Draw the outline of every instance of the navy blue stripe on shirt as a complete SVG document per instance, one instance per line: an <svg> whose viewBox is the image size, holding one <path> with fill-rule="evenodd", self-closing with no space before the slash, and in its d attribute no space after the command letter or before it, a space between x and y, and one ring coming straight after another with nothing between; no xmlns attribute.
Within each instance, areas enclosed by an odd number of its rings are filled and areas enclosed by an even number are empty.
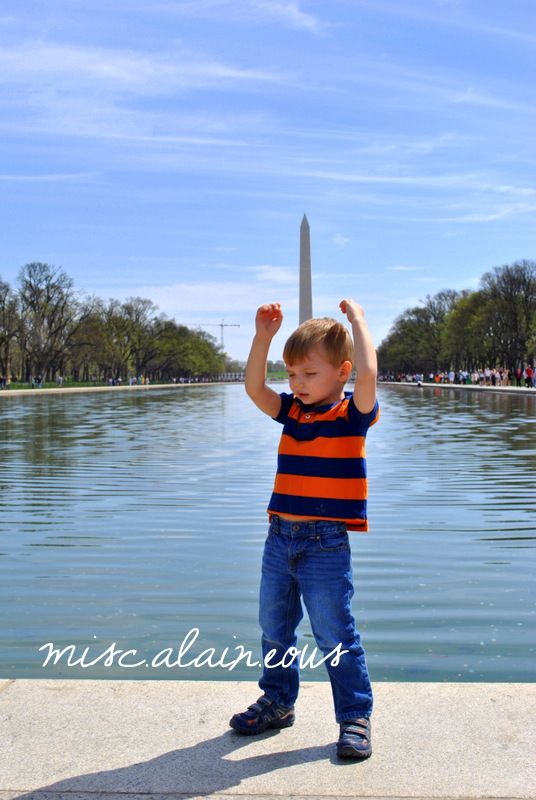
<svg viewBox="0 0 536 800"><path fill-rule="evenodd" d="M291 436L299 441L310 441L318 437L340 438L345 437L354 437L360 434L350 425L346 419L339 417L338 419L322 421L321 420L308 423L299 422L290 418L285 422L284 429L285 434Z"/></svg>
<svg viewBox="0 0 536 800"><path fill-rule="evenodd" d="M310 456L278 455L278 473L283 474L332 478L366 478L366 463L364 458L326 458Z"/></svg>
<svg viewBox="0 0 536 800"><path fill-rule="evenodd" d="M366 518L366 500L346 500L327 498L317 498L301 497L294 495L286 495L273 492L269 508L275 513L279 512L292 514L297 516L328 517L361 520Z"/></svg>

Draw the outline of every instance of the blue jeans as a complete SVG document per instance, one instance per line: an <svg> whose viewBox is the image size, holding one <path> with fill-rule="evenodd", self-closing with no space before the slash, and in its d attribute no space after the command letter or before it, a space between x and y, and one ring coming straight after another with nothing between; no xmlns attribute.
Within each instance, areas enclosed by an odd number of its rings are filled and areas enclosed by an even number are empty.
<svg viewBox="0 0 536 800"><path fill-rule="evenodd" d="M372 690L363 649L351 610L351 601L353 594L351 553L346 525L341 522L319 520L298 522L271 515L270 526L264 549L259 604L259 620L262 632L263 673L258 685L269 698L286 707L294 706L299 690L299 657L289 664L277 666L287 650L297 644L296 628L303 617L302 595L318 649L325 656L340 644L340 651L347 650L335 666L336 656L324 661L330 679L337 723L357 717L370 717L373 705ZM265 660L271 650L277 651L268 661L273 667L267 667ZM316 663L322 657L317 654Z"/></svg>

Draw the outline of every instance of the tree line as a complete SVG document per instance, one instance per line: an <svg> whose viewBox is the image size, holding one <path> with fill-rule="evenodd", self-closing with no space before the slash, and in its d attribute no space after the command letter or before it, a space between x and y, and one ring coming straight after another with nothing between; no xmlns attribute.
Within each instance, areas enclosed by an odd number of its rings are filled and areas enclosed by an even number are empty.
<svg viewBox="0 0 536 800"><path fill-rule="evenodd" d="M226 358L214 337L200 330L193 330L157 313L157 306L149 299L132 297L123 302L113 299L107 301L75 291L73 280L62 270L45 263L35 262L20 268L15 289L0 278L0 373L12 381L29 382L38 375L45 381L55 380L57 376L69 376L76 381L127 381L130 375L148 377L151 382L222 374L226 367Z"/></svg>
<svg viewBox="0 0 536 800"><path fill-rule="evenodd" d="M476 369L503 367L512 371L534 363L536 347L536 261L521 260L512 264L494 268L481 277L479 289L457 291L446 289L432 296L428 295L421 305L406 309L395 321L390 331L378 348L379 370L384 373L436 372L447 369L472 371Z"/></svg>
<svg viewBox="0 0 536 800"><path fill-rule="evenodd" d="M58 375L69 376L76 381L126 381L130 375L143 375L153 381L221 375L225 371L240 371L241 365L227 360L215 338L202 330L193 330L157 312L157 306L149 299L132 297L123 302L86 296L75 290L73 281L63 270L35 261L20 268L15 289L0 278L0 374L14 381L29 382L37 376L46 381L54 380ZM512 370L534 362L536 347L536 261L523 260L496 268L482 276L478 290L443 290L432 296L428 295L421 305L406 309L395 321L389 333L378 348L379 369L383 372L436 372L447 369L470 371L487 367L504 367Z"/></svg>

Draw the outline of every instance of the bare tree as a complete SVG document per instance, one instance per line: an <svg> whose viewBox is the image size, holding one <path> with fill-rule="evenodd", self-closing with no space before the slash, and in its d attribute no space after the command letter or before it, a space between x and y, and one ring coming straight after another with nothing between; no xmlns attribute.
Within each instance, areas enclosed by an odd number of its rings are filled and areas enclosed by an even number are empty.
<svg viewBox="0 0 536 800"><path fill-rule="evenodd" d="M32 374L40 374L44 377L52 377L59 362L67 352L70 342L80 323L79 304L73 288L73 281L66 273L45 263L35 262L23 267L18 274L20 310L19 342L25 358L24 370L26 380L29 380Z"/></svg>
<svg viewBox="0 0 536 800"><path fill-rule="evenodd" d="M20 322L18 298L13 292L9 284L0 279L0 372L9 379L12 371L12 347L18 333Z"/></svg>
<svg viewBox="0 0 536 800"><path fill-rule="evenodd" d="M130 345L130 353L136 375L144 372L147 365L157 354L159 350L159 333L160 329L156 324L156 312L158 308L151 300L139 297L130 297L121 305L121 311L126 323Z"/></svg>
<svg viewBox="0 0 536 800"><path fill-rule="evenodd" d="M502 363L513 368L522 365L528 354L529 344L534 336L536 325L536 261L522 260L509 265L495 268L481 278L482 287L493 304L493 333L496 343L496 353Z"/></svg>

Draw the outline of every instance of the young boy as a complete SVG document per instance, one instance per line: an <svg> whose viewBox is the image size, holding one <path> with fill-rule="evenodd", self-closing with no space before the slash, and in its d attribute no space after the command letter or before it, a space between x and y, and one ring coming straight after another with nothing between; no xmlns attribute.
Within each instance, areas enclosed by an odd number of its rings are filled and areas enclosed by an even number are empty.
<svg viewBox="0 0 536 800"><path fill-rule="evenodd" d="M256 331L246 368L246 391L257 407L283 425L274 490L268 508L270 526L263 553L259 620L262 631L263 672L259 685L264 694L245 711L234 715L229 724L240 734L258 734L269 728L292 726L299 685L299 666L296 659L288 659L289 648L295 648L297 641L296 629L303 616L302 596L319 650L325 655L340 651L325 661L332 688L336 720L340 726L337 755L349 758L365 758L372 754L370 718L373 702L365 655L351 610L351 599L354 593L348 531L367 531L366 503L367 491L364 441L367 430L380 416L376 396L377 359L361 306L346 298L339 305L352 327L353 341L345 325L331 318L311 319L299 326L286 342L283 354L292 394L275 392L266 385L266 362L271 341L281 326L283 317L279 303L261 305L256 314ZM355 364L356 374L354 393L343 391Z"/></svg>

